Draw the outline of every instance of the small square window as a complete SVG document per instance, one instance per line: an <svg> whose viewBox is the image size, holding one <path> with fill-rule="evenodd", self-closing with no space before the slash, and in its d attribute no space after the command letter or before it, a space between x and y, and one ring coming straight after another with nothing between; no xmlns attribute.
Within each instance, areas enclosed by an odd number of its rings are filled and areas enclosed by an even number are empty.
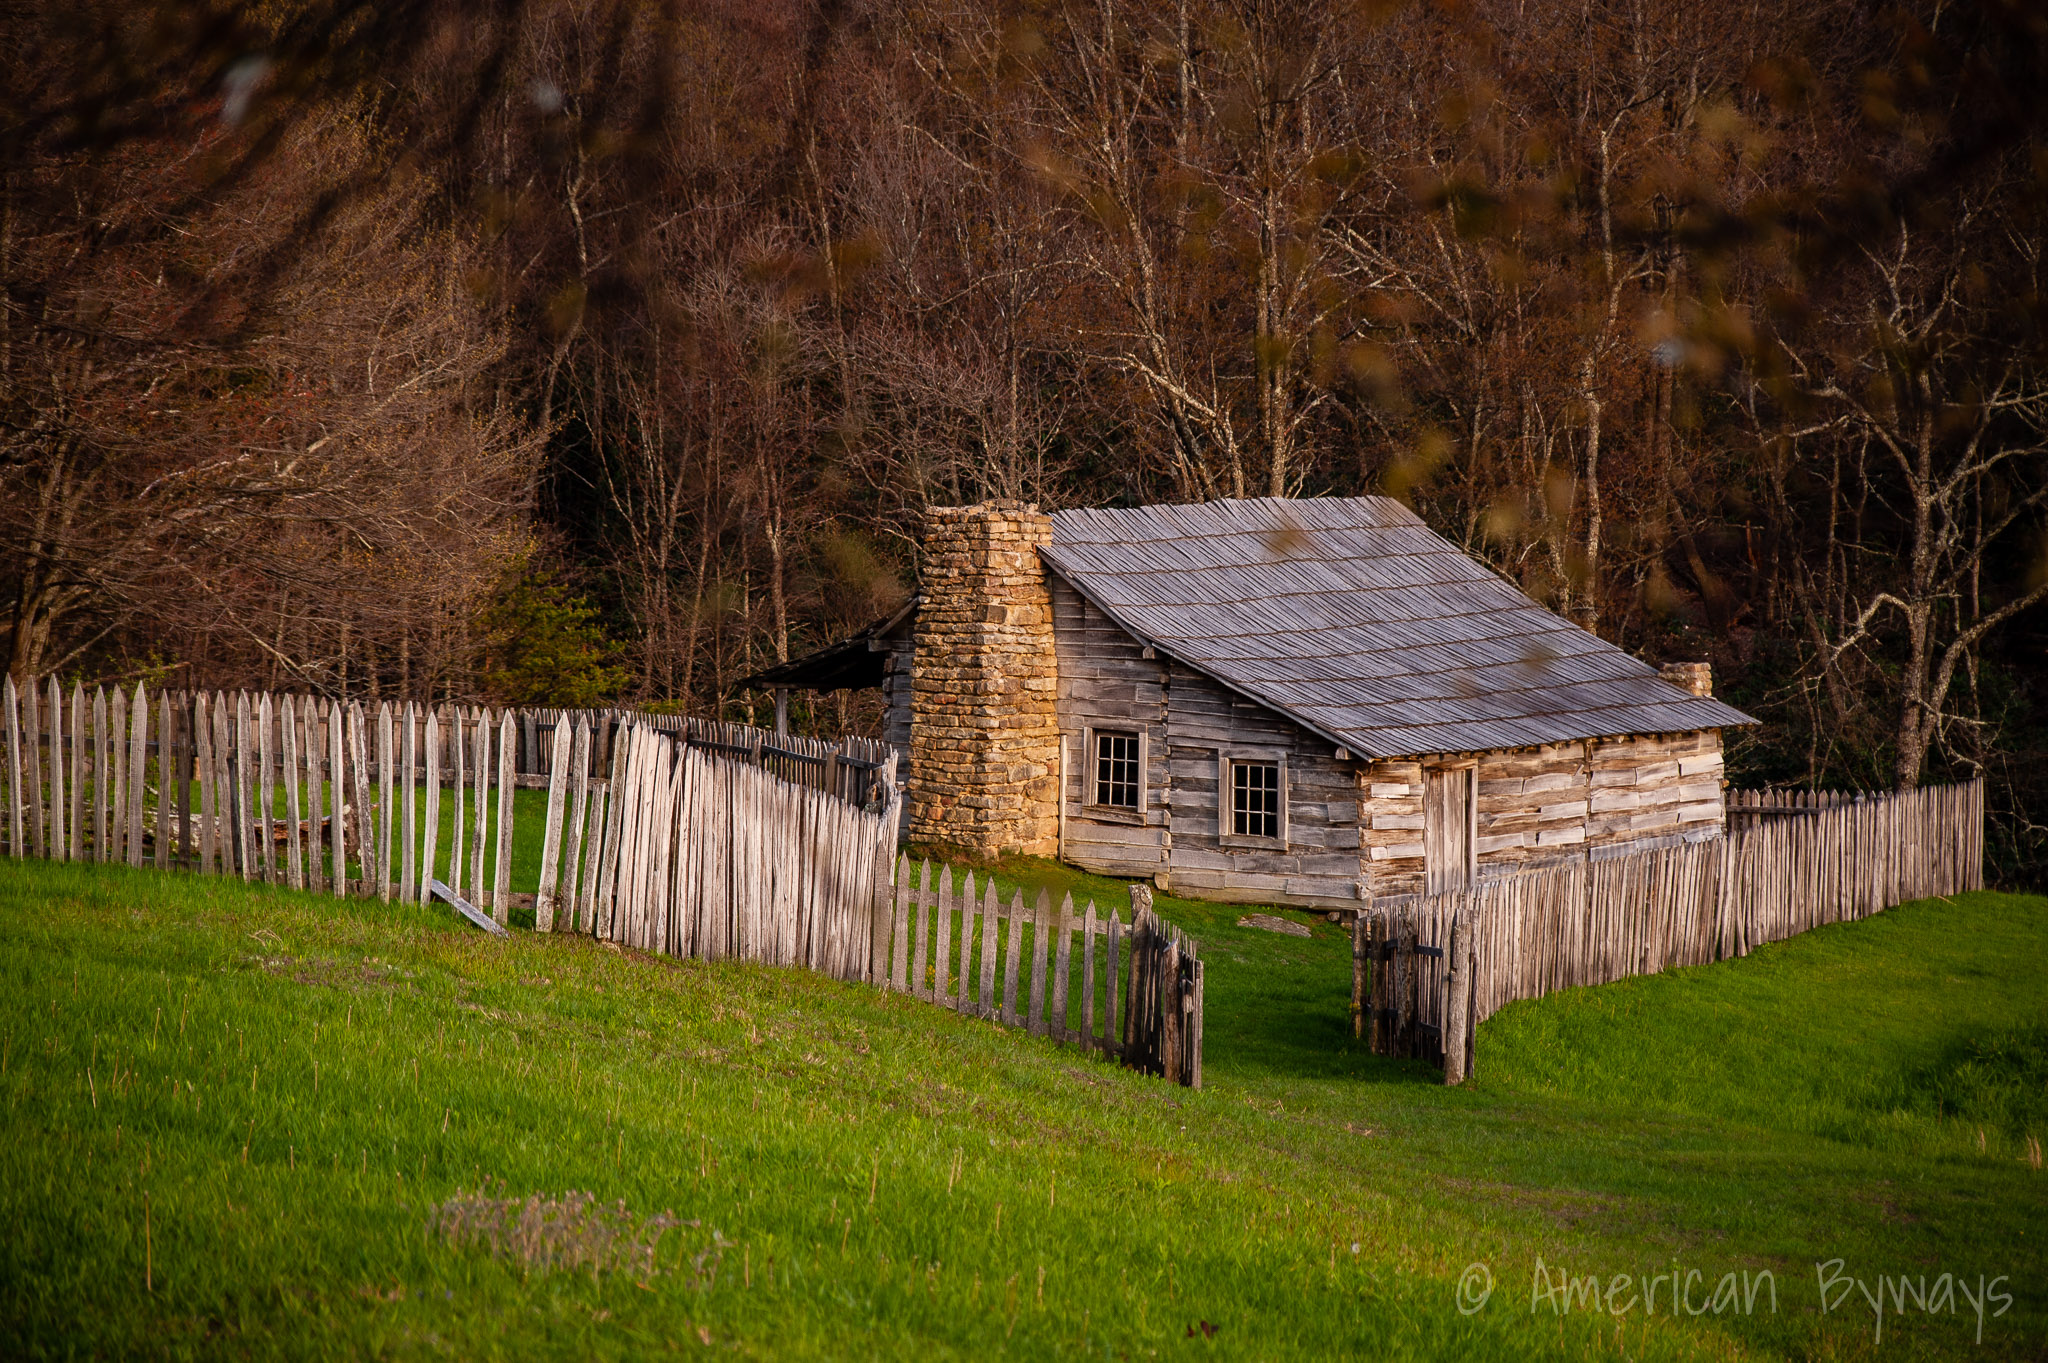
<svg viewBox="0 0 2048 1363"><path fill-rule="evenodd" d="M1137 811L1140 803L1140 745L1138 734L1125 732L1097 731L1095 735L1095 805Z"/></svg>
<svg viewBox="0 0 2048 1363"><path fill-rule="evenodd" d="M1232 831L1237 836L1276 838L1280 837L1280 767L1278 763L1237 761L1230 764Z"/></svg>

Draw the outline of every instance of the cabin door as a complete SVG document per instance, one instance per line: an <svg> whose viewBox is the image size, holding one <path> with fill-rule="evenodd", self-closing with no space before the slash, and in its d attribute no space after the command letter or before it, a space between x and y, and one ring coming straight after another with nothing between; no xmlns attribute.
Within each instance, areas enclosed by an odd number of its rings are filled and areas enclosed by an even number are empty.
<svg viewBox="0 0 2048 1363"><path fill-rule="evenodd" d="M1426 770L1423 821L1426 893L1433 895L1469 889L1475 877L1476 768L1467 766L1455 768L1438 768Z"/></svg>

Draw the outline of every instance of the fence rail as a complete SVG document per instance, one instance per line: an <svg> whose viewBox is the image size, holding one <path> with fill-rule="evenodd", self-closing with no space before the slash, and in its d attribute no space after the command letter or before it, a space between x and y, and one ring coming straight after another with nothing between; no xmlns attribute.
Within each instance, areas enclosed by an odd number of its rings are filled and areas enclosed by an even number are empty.
<svg viewBox="0 0 2048 1363"><path fill-rule="evenodd" d="M1902 902L1982 888L1984 789L1980 781L1873 795L1784 796L1765 792L1730 792L1730 832L1720 839L1598 860L1588 859L1483 883L1473 890L1379 901L1358 920L1354 950L1354 1031L1381 1053L1444 1060L1452 1073L1469 1066L1471 1028L1513 1000L1540 997L1555 990L1728 958L1825 924L1864 918Z"/></svg>
<svg viewBox="0 0 2048 1363"><path fill-rule="evenodd" d="M565 718L574 726L587 722L592 732L592 759L601 769L610 762L612 738L627 726L662 733L691 747L762 767L793 783L819 788L858 803L873 803L877 797L872 787L893 753L883 741L856 736L827 740L782 734L746 725L681 716L612 709L569 710L541 707L520 711L520 745L515 760L519 773L537 778L552 769L555 730Z"/></svg>

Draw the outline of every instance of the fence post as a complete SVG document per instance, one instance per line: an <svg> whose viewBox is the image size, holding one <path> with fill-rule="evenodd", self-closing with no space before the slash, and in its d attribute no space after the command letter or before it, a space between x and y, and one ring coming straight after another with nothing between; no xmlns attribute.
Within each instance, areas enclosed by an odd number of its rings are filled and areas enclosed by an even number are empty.
<svg viewBox="0 0 2048 1363"><path fill-rule="evenodd" d="M1473 1079L1475 1072L1477 1010L1476 1004L1479 984L1479 964L1478 949L1480 912L1475 898L1468 924L1467 943L1461 950L1467 967L1467 985L1464 996L1464 1022L1463 1073L1466 1080Z"/></svg>
<svg viewBox="0 0 2048 1363"><path fill-rule="evenodd" d="M1444 1083L1448 1086L1460 1085L1465 1077L1466 1029L1472 975L1465 958L1469 949L1468 908L1462 908L1453 916L1447 935L1448 978L1441 1025Z"/></svg>
<svg viewBox="0 0 2048 1363"><path fill-rule="evenodd" d="M1158 1012L1155 985L1157 946L1157 924L1152 910L1153 894L1150 884L1135 882L1129 887L1132 915L1129 949L1131 962L1129 992L1125 1024L1125 1063L1149 1071L1157 1061L1155 1042Z"/></svg>
<svg viewBox="0 0 2048 1363"><path fill-rule="evenodd" d="M1362 909L1353 915L1352 928L1352 986L1350 1003L1353 1040L1363 1039L1365 1035L1367 998L1366 993L1368 978L1366 954L1369 940L1369 913Z"/></svg>
<svg viewBox="0 0 2048 1363"><path fill-rule="evenodd" d="M1159 960L1158 976L1161 998L1158 1056L1160 1073L1168 1082L1177 1083L1183 1079L1181 1044L1183 1023L1181 966L1182 954L1176 933L1167 936Z"/></svg>
<svg viewBox="0 0 2048 1363"><path fill-rule="evenodd" d="M1390 924L1390 935L1393 952L1389 982L1392 995L1392 1054L1398 1058L1411 1058L1413 1054L1414 1028L1414 1001L1415 933L1411 924L1404 922L1397 926Z"/></svg>

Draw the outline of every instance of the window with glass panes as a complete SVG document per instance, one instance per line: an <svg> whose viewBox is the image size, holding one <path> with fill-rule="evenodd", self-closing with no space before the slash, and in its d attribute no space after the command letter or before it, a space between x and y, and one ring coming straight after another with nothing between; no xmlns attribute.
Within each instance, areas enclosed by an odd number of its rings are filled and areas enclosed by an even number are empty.
<svg viewBox="0 0 2048 1363"><path fill-rule="evenodd" d="M1231 764L1231 790L1232 832L1239 836L1276 838L1280 836L1280 766L1276 763L1238 761Z"/></svg>
<svg viewBox="0 0 2048 1363"><path fill-rule="evenodd" d="M1095 805L1134 810L1139 809L1140 775L1140 742L1137 734L1127 732L1095 731Z"/></svg>

